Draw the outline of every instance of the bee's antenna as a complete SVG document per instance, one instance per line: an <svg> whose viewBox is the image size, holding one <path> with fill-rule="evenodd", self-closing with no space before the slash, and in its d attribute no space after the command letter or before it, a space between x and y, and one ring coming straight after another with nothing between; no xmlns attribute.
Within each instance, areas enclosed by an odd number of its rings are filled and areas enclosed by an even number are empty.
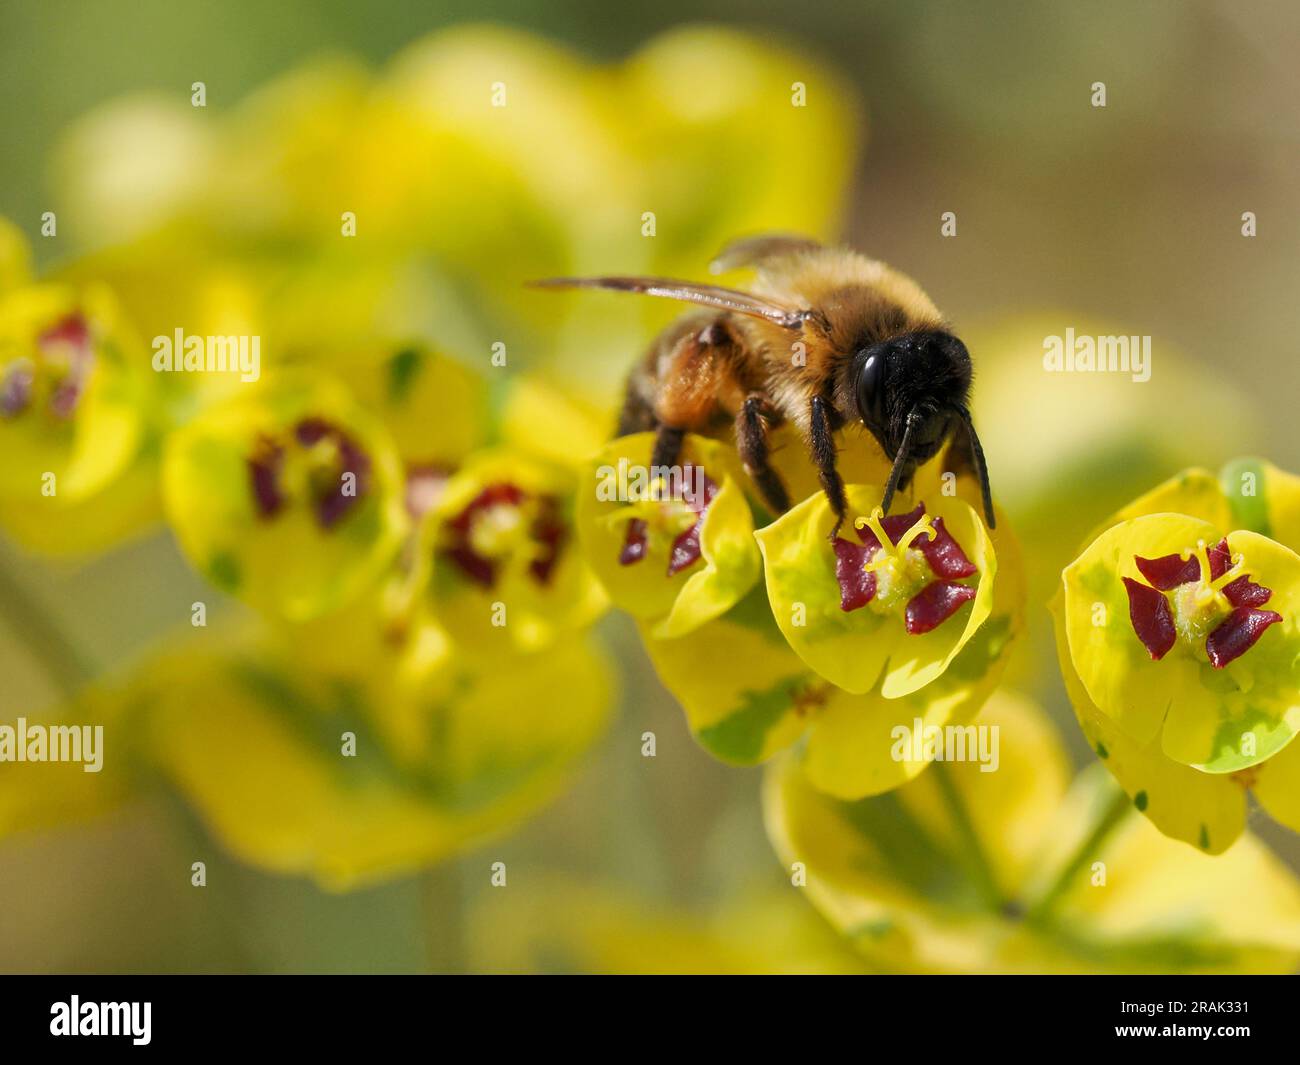
<svg viewBox="0 0 1300 1065"><path fill-rule="evenodd" d="M965 424L971 445L972 455L980 483L983 504L989 529L995 528L995 520L987 467L984 453L969 412L965 407L957 406L956 411Z"/></svg>
<svg viewBox="0 0 1300 1065"><path fill-rule="evenodd" d="M895 492L910 451L910 441L914 425L920 417L917 411L913 410L907 416L903 438L896 456L886 485L881 507L883 514L888 514Z"/></svg>

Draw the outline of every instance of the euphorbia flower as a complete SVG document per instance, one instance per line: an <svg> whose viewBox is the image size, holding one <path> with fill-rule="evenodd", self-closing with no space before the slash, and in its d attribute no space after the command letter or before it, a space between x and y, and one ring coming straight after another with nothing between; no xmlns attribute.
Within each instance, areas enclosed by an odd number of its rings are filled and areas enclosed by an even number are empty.
<svg viewBox="0 0 1300 1065"><path fill-rule="evenodd" d="M0 454L0 524L29 550L46 554L79 554L121 541L159 519L156 453L157 398L147 366L147 350L120 311L118 301L103 284L33 283L26 239L0 217Z"/></svg>
<svg viewBox="0 0 1300 1065"><path fill-rule="evenodd" d="M1061 666L1076 714L1094 749L1148 818L1166 833L1214 854L1225 850L1242 831L1249 791L1280 821L1300 831L1300 746L1291 742L1300 724L1300 630L1295 613L1300 604L1300 521L1300 480L1263 463L1245 460L1226 467L1220 480L1202 469L1182 473L1121 510L1063 575L1062 591L1053 604Z"/></svg>
<svg viewBox="0 0 1300 1065"><path fill-rule="evenodd" d="M765 571L771 610L792 648L818 675L855 695L871 691L882 678L881 694L887 699L908 695L938 678L990 614L997 562L986 528L965 500L937 495L908 514L882 517L876 505L883 491L877 486L852 485L847 490L850 510L868 516L855 522L862 539L856 543L840 535L833 545L827 539L835 519L823 495L816 494L756 534L766 562ZM956 616L968 601L972 605L962 618Z"/></svg>
<svg viewBox="0 0 1300 1065"><path fill-rule="evenodd" d="M468 650L497 654L503 649L533 651L551 642L557 635L589 625L604 609L605 599L579 551L573 521L575 474L559 466L508 449L475 454L445 482L418 549L433 564L428 605L436 619Z"/></svg>
<svg viewBox="0 0 1300 1065"><path fill-rule="evenodd" d="M303 621L340 606L377 580L396 552L407 527L402 470L392 442L381 427L337 384L286 373L270 385L209 408L169 439L163 467L163 490L168 516L180 544L197 568L222 590L290 620Z"/></svg>
<svg viewBox="0 0 1300 1065"><path fill-rule="evenodd" d="M689 633L727 612L757 583L761 567L758 549L753 540L754 513L743 486L748 482L732 449L714 440L688 435L678 464L667 471L650 468L653 434L645 433L613 440L589 464L578 497L578 525L586 558L615 604L651 626L652 635L664 639Z"/></svg>
<svg viewBox="0 0 1300 1065"><path fill-rule="evenodd" d="M34 284L0 294L0 451L6 456L0 475L0 499L37 500L43 498L69 503L85 499L121 475L139 448L145 421L145 388L143 379L126 361L136 344L124 326L112 296L100 285L81 291L62 285ZM46 474L54 474L54 482L46 483Z"/></svg>

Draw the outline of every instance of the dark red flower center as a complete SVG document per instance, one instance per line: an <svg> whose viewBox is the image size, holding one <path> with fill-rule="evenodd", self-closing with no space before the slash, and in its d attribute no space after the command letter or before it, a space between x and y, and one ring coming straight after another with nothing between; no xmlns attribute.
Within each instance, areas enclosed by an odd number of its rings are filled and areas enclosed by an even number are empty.
<svg viewBox="0 0 1300 1065"><path fill-rule="evenodd" d="M568 536L568 529L559 499L551 495L530 492L514 484L498 482L486 486L461 510L445 524L440 553L454 564L469 579L485 588L492 588L499 578L503 567L516 559L522 562L532 579L544 587L550 582Z"/></svg>
<svg viewBox="0 0 1300 1065"><path fill-rule="evenodd" d="M836 573L841 593L841 609L848 613L872 603L886 613L902 607L906 631L917 636L940 626L976 595L976 588L959 582L979 572L939 517L931 520L920 502L910 514L882 516L878 507L871 516L854 523L860 537L859 544L839 536L835 539Z"/></svg>
<svg viewBox="0 0 1300 1065"><path fill-rule="evenodd" d="M691 566L701 558L700 533L709 506L719 491L719 486L706 475L702 467L688 465L683 468L682 485L694 485L692 491L672 490L667 482L657 482L650 486L645 499L636 501L617 517L627 519L627 528L619 559L620 564L627 565L639 562L649 554L655 541L664 540L668 545L667 575L671 577Z"/></svg>
<svg viewBox="0 0 1300 1065"><path fill-rule="evenodd" d="M66 421L74 414L94 365L94 350L88 325L81 315L74 313L38 335L35 358L20 357L9 362L0 373L0 419L10 420L43 400L45 409L55 420Z"/></svg>
<svg viewBox="0 0 1300 1065"><path fill-rule="evenodd" d="M1248 651L1270 626L1283 620L1275 611L1259 609L1270 600L1272 590L1251 581L1241 557L1232 558L1226 537L1211 548L1201 541L1192 551L1149 559L1135 555L1134 562L1147 584L1124 576L1123 581L1128 595L1131 626L1153 660L1160 660L1181 640L1190 648L1203 647L1211 666L1219 670Z"/></svg>
<svg viewBox="0 0 1300 1065"><path fill-rule="evenodd" d="M292 496L300 493L308 499L318 525L326 531L336 526L371 490L372 471L370 458L350 435L327 420L309 416L299 421L288 436L260 435L247 461L250 489L258 516L268 521L280 514Z"/></svg>

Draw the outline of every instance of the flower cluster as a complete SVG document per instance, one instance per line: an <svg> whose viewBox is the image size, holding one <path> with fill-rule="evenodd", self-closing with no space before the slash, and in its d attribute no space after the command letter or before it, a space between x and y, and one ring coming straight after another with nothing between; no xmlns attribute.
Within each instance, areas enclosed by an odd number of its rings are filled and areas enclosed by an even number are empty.
<svg viewBox="0 0 1300 1065"><path fill-rule="evenodd" d="M98 553L165 523L187 560L213 589L255 611L251 624L189 593L173 613L195 627L185 649L80 697L100 705L117 751L112 787L21 771L5 775L2 829L93 811L161 778L185 796L221 842L246 861L341 888L417 868L525 816L553 793L601 732L613 695L608 661L586 634L608 603L578 544L579 464L606 432L598 411L622 365L607 357L610 336L628 336L645 312L628 304L595 311L526 288L524 281L615 261L645 273L683 273L729 236L766 225L829 232L853 156L853 103L829 73L816 82L825 104L805 111L789 106L791 56L729 30L679 29L617 66L595 65L522 33L464 26L414 44L378 73L335 59L298 69L215 118L182 99L114 102L79 123L63 147L62 206L86 247L40 281L18 230L0 221L0 525L34 551ZM679 548L681 579L716 547L702 527ZM700 199L721 166L745 180L746 196ZM818 147L821 167L789 168L783 146L794 138ZM724 530L742 494L724 489L706 507ZM684 87L705 56L716 89L707 101ZM121 180L122 166L141 153L156 161L150 181ZM648 203L666 229L659 241L641 234Z"/></svg>
<svg viewBox="0 0 1300 1065"><path fill-rule="evenodd" d="M688 434L680 465L664 471L651 467L651 433L612 441L588 466L590 488L579 495L578 523L586 557L615 605L634 615L660 678L681 702L698 741L721 760L751 765L800 740L804 769L815 786L848 799L883 792L921 773L930 759L909 750L900 755L893 733L918 719L940 727L970 720L996 685L1020 622L1023 594L1016 546L1003 520L990 532L979 518L977 490L969 477L946 473L944 456L917 474L907 511L883 516L878 506L889 467L878 450L856 436L843 452L854 531L831 538L836 516L800 461L797 444L775 450L788 484L807 490L807 498L780 517L769 514L730 444ZM604 490L606 482L619 470L621 493Z"/></svg>

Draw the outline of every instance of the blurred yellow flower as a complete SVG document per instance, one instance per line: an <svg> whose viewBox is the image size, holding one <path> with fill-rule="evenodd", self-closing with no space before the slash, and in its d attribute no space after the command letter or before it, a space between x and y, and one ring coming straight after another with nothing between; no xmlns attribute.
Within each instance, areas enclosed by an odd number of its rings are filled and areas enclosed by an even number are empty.
<svg viewBox="0 0 1300 1065"><path fill-rule="evenodd" d="M812 912L787 895L768 890L726 899L707 910L657 904L617 885L594 884L551 873L533 880L525 892L490 892L471 912L469 924L472 968L488 973L674 974L843 974L865 972L865 963Z"/></svg>
<svg viewBox="0 0 1300 1065"><path fill-rule="evenodd" d="M886 796L852 802L838 801L812 788L794 760L786 757L768 770L764 800L769 834L791 881L872 963L886 970L913 972L1289 972L1300 962L1300 888L1290 871L1253 837L1246 835L1222 857L1211 859L1164 838L1141 818L1123 817L1132 804L1097 766L1070 783L1065 753L1039 709L1025 699L1002 691L988 701L978 727L997 730L1000 761L996 772L983 772L979 760L946 762Z"/></svg>

